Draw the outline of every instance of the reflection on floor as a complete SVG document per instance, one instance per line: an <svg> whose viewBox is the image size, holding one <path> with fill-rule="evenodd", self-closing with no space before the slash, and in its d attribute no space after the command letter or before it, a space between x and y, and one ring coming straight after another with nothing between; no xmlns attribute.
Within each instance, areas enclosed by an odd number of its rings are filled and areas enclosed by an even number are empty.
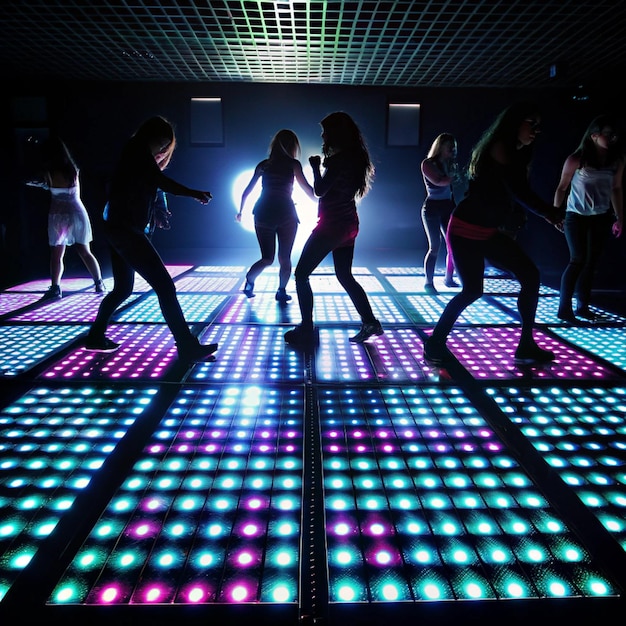
<svg viewBox="0 0 626 626"><path fill-rule="evenodd" d="M69 623L98 623L113 618L127 624L196 623L323 623L376 624L396 618L400 623L478 621L482 624L540 616L600 619L622 609L626 572L626 341L623 316L595 307L596 322L570 326L557 320L557 292L543 286L537 316L536 341L557 354L554 364L541 368L515 366L512 359L518 336L515 281L491 269L485 281L485 297L464 312L447 343L457 360L444 371L425 364L421 348L447 301L458 291L436 283L440 293L425 295L419 268L376 264L354 268L386 333L361 345L348 341L359 328L359 317L327 265L312 276L320 344L311 354L286 346L282 333L299 320L296 293L287 305L276 303L277 269L272 266L257 280L254 299L243 296L244 265L170 265L187 322L204 343L219 342L217 361L189 366L180 363L153 291L138 277L134 292L117 313L108 335L123 346L114 354L87 353L80 344L101 300L85 278L65 280L62 300L39 302L48 281L18 285L0 293L0 622L13 625L57 617Z"/></svg>

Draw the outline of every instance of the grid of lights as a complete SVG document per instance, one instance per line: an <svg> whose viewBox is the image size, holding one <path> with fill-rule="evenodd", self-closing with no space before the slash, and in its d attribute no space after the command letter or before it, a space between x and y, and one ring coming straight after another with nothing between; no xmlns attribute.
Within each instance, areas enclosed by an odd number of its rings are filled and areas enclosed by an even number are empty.
<svg viewBox="0 0 626 626"><path fill-rule="evenodd" d="M0 294L0 315L2 316L7 315L32 304L41 298L40 294L24 293L9 293L5 292L5 293Z"/></svg>
<svg viewBox="0 0 626 626"><path fill-rule="evenodd" d="M102 605L136 604L265 603L297 603L302 474L303 389L264 389L259 386L228 386L218 388L182 388L139 458L52 593L49 604L80 603Z"/></svg>
<svg viewBox="0 0 626 626"><path fill-rule="evenodd" d="M621 370L626 372L626 340L623 325L617 328L601 327L586 328L564 327L552 329L555 334L578 347L603 359Z"/></svg>
<svg viewBox="0 0 626 626"><path fill-rule="evenodd" d="M514 365L514 354L519 341L519 329L507 329L499 327L453 329L447 344L454 355L475 378L485 380L516 378L588 380L606 380L618 378L615 373L584 353L539 330L535 330L534 337L538 345L555 353L555 361L541 366Z"/></svg>
<svg viewBox="0 0 626 626"><path fill-rule="evenodd" d="M405 382L433 379L435 371L426 365L422 360L423 343L415 329L387 329L384 335L376 337L362 345L351 343L348 338L354 333L343 329L321 328L319 334L320 344L316 354L316 380L322 382L354 382L358 381Z"/></svg>
<svg viewBox="0 0 626 626"><path fill-rule="evenodd" d="M484 280L483 285L484 293L489 294L515 294L516 297L520 290L520 283L514 278L492 277ZM559 296L559 291L542 284L540 287L540 295L547 296Z"/></svg>
<svg viewBox="0 0 626 626"><path fill-rule="evenodd" d="M65 512L71 509L78 494L88 487L92 478L132 425L148 409L156 389L123 389L84 387L78 389L38 387L31 390L17 401L0 412L0 535L0 599L5 595L19 574L33 558L41 543L54 529Z"/></svg>
<svg viewBox="0 0 626 626"><path fill-rule="evenodd" d="M0 326L0 344L3 348L0 352L0 377L12 377L24 373L45 360L58 350L64 347L87 330L88 326L78 325L9 325Z"/></svg>
<svg viewBox="0 0 626 626"><path fill-rule="evenodd" d="M502 390L493 388L486 389L501 408L541 454L548 464L559 473L563 481L597 517L609 533L615 537L626 551L626 387L604 388L510 388Z"/></svg>
<svg viewBox="0 0 626 626"><path fill-rule="evenodd" d="M219 343L216 362L199 363L194 366L187 379L199 382L220 381L254 383L293 382L300 383L304 381L305 368L303 355L297 351L290 350L286 345L283 337L284 329L264 326L235 326L221 325L211 327L201 337L202 343Z"/></svg>
<svg viewBox="0 0 626 626"><path fill-rule="evenodd" d="M421 323L435 324L439 319L447 303L455 295L452 293L441 293L437 295L406 295L407 310L411 312L416 322ZM489 324L510 325L516 322L517 317L506 313L490 302L489 298L481 298L469 306L458 318L458 324L473 325L478 320L483 324Z"/></svg>
<svg viewBox="0 0 626 626"><path fill-rule="evenodd" d="M458 599L471 600L614 595L618 592L591 564L590 556L480 415L467 400L459 388L420 387L416 388L357 389L353 388L319 390L331 602L391 602Z"/></svg>
<svg viewBox="0 0 626 626"><path fill-rule="evenodd" d="M564 323L557 317L559 302L559 298L540 298L535 318L537 323L548 324L560 324ZM606 311L590 305L590 310L597 318L597 323L618 323L625 324L626 318L620 316ZM510 297L496 297L495 299L503 306L512 311L516 311L516 298Z"/></svg>
<svg viewBox="0 0 626 626"><path fill-rule="evenodd" d="M80 380L157 380L166 375L173 361L177 360L178 355L174 341L169 328L164 325L112 324L108 327L107 335L110 339L121 344L119 349L112 353L99 353L87 351L81 347L59 360L51 364L40 376L45 379Z"/></svg>
<svg viewBox="0 0 626 626"><path fill-rule="evenodd" d="M176 289L178 293L191 292L202 292L225 293L230 293L239 284L240 280L238 277L216 276L205 276L192 274L184 276L176 281Z"/></svg>
<svg viewBox="0 0 626 626"><path fill-rule="evenodd" d="M290 325L300 323L300 313L298 307L296 293L292 292L292 300L285 307L275 300L275 291L269 292L257 291L255 283L255 297L250 299L243 295L234 296L221 308L216 317L215 322L221 324L241 324L245 323L262 324L286 324Z"/></svg>
<svg viewBox="0 0 626 626"><path fill-rule="evenodd" d="M97 313L102 298L102 294L90 293L76 293L66 296L59 300L48 302L37 307L19 314L11 318L11 321L20 322L37 322L46 323L51 321L59 323L86 323L93 322Z"/></svg>
<svg viewBox="0 0 626 626"><path fill-rule="evenodd" d="M314 300L314 318L317 323L348 322L360 325L361 319L348 295L344 293L340 294L316 294ZM382 323L392 323L401 324L409 321L406 315L391 296L383 295L374 295L368 296L375 316Z"/></svg>
<svg viewBox="0 0 626 626"><path fill-rule="evenodd" d="M212 321L217 309L225 302L227 296L210 294L196 294L182 293L177 296L185 317L189 323L204 322ZM151 294L146 296L136 303L130 306L116 315L116 321L123 322L164 323L157 295Z"/></svg>
<svg viewBox="0 0 626 626"><path fill-rule="evenodd" d="M135 272L133 292L136 293L145 293L153 290L152 288L146 280ZM190 265L166 265L166 268L171 277L175 279L182 274L190 270L194 267Z"/></svg>

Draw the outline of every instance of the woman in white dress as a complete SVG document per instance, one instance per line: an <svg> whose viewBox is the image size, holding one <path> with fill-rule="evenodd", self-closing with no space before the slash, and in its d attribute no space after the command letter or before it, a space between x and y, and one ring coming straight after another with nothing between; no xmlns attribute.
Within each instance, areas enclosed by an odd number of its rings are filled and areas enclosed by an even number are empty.
<svg viewBox="0 0 626 626"><path fill-rule="evenodd" d="M95 292L106 293L99 263L89 248L93 237L89 216L80 196L79 171L64 142L59 137L51 137L42 144L45 183L28 183L50 190L51 198L48 219L48 238L51 252L50 261L51 286L41 299L58 299L62 298L61 280L64 270L64 259L66 248L73 245L94 281Z"/></svg>

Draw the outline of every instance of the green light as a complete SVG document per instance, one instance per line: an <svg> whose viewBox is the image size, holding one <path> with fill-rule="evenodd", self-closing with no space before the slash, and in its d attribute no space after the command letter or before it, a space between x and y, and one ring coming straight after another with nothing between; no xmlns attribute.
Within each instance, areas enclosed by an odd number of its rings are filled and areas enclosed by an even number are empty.
<svg viewBox="0 0 626 626"><path fill-rule="evenodd" d="M509 597L516 598L524 597L526 594L525 588L521 584L517 582L511 582L506 585L506 592Z"/></svg>
<svg viewBox="0 0 626 626"><path fill-rule="evenodd" d="M385 584L382 588L382 595L385 600L390 601L394 601L398 599L399 595L399 590L395 585L391 584Z"/></svg>
<svg viewBox="0 0 626 626"><path fill-rule="evenodd" d="M561 597L566 595L567 591L566 586L562 582L558 581L553 581L549 583L548 587L551 594L556 597Z"/></svg>
<svg viewBox="0 0 626 626"><path fill-rule="evenodd" d="M349 565L353 559L352 555L349 551L345 550L339 550L335 556L335 560L338 565Z"/></svg>
<svg viewBox="0 0 626 626"><path fill-rule="evenodd" d="M474 582L466 584L465 591L467 596L474 599L483 597L484 594L484 590L482 586Z"/></svg>
<svg viewBox="0 0 626 626"><path fill-rule="evenodd" d="M271 593L272 598L276 602L289 602L292 598L292 594L289 587L283 584L275 586Z"/></svg>
<svg viewBox="0 0 626 626"><path fill-rule="evenodd" d="M424 596L429 599L434 600L439 599L442 595L442 590L438 585L431 583L425 585L423 590L424 592Z"/></svg>
<svg viewBox="0 0 626 626"><path fill-rule="evenodd" d="M344 585L338 588L337 594L338 598L343 601L349 602L354 600L357 595L355 587L351 585Z"/></svg>
<svg viewBox="0 0 626 626"><path fill-rule="evenodd" d="M415 552L415 559L418 563L425 564L433 562L433 557L432 553L425 549L421 549Z"/></svg>
<svg viewBox="0 0 626 626"><path fill-rule="evenodd" d="M24 552L15 556L10 562L10 567L14 569L23 569L29 564L32 559L34 555L34 551L32 552Z"/></svg>
<svg viewBox="0 0 626 626"><path fill-rule="evenodd" d="M120 568L126 568L130 567L134 564L137 559L137 555L131 552L127 552L119 555L118 562Z"/></svg>
<svg viewBox="0 0 626 626"><path fill-rule="evenodd" d="M591 593L595 595L600 596L609 595L610 591L608 587L604 581L598 580L592 580L588 582Z"/></svg>
<svg viewBox="0 0 626 626"><path fill-rule="evenodd" d="M74 582L75 583L67 583L62 587L58 589L54 595L55 602L61 604L76 601L82 595L81 590L81 586Z"/></svg>

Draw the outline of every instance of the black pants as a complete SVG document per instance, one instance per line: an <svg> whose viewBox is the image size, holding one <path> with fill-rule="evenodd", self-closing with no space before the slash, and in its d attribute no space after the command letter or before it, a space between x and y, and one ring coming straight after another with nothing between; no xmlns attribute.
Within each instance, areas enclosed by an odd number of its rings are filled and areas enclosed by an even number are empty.
<svg viewBox="0 0 626 626"><path fill-rule="evenodd" d="M345 289L364 323L370 323L375 321L372 309L365 291L352 275L352 268L355 240L358 233L358 222L339 226L335 225L318 225L312 232L304 246L294 273L297 292L302 321L308 323L313 321L313 295L309 280L310 276L328 254L332 252L336 277L341 285Z"/></svg>
<svg viewBox="0 0 626 626"><path fill-rule="evenodd" d="M190 331L177 298L175 285L158 252L145 234L129 230L107 227L106 232L111 248L111 261L114 284L113 289L102 300L97 316L91 327L89 335L94 338L102 338L114 312L133 292L135 271L144 278L156 293L164 318L174 337L177 345L194 343L197 341Z"/></svg>
<svg viewBox="0 0 626 626"><path fill-rule="evenodd" d="M276 254L276 244L278 240L279 288L285 288L291 275L291 255L298 228L298 221L294 219L277 226L271 226L255 221L255 230L261 253L261 258L252 265L248 271L246 277L247 281L253 283L265 268L270 266L273 262Z"/></svg>
<svg viewBox="0 0 626 626"><path fill-rule="evenodd" d="M516 241L502 233L498 233L486 240L474 240L453 235L449 235L449 243L451 247L457 272L462 282L462 291L449 301L435 327L431 336L434 342L444 342L461 313L475 301L482 297L485 265L485 260L497 267L511 272L519 282L521 286L517 302L521 323L521 344L533 342L532 331L539 297L540 277L537 267Z"/></svg>
<svg viewBox="0 0 626 626"><path fill-rule="evenodd" d="M599 215L584 216L568 211L565 218L564 231L570 254L569 262L561 278L560 291L560 303L559 310L565 313L571 311L573 297L576 290L579 308L583 309L589 306L591 295L593 278L605 245L611 231L612 216L610 212Z"/></svg>

